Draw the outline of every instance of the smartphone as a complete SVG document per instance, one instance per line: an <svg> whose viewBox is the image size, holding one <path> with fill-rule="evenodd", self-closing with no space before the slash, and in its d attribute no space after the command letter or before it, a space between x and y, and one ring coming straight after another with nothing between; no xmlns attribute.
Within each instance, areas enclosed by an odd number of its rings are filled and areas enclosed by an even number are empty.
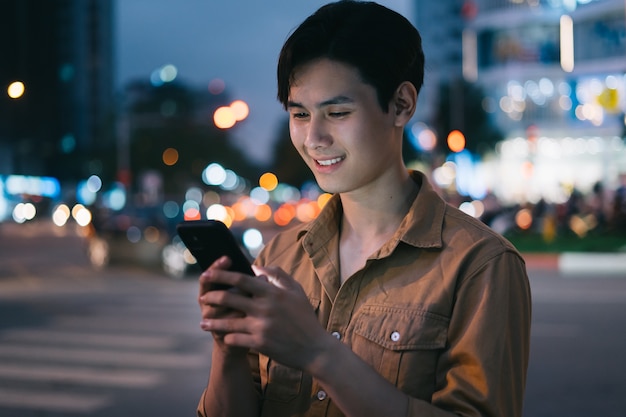
<svg viewBox="0 0 626 417"><path fill-rule="evenodd" d="M216 220L207 220L205 221L186 221L182 222L177 225L177 232L183 242L187 248L195 258L202 270L206 270L214 261L224 255L228 256L231 260L232 264L230 270L243 273L250 275L255 275L251 267L250 259L245 255L232 232L223 222ZM228 288L228 286L216 286L215 289L222 288Z"/></svg>

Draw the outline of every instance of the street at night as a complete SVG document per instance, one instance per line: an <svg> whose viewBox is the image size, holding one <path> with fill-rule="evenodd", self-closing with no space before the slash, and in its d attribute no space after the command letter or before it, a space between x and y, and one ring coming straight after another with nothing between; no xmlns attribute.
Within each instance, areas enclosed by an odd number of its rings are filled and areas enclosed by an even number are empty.
<svg viewBox="0 0 626 417"><path fill-rule="evenodd" d="M192 416L209 371L210 337L199 329L199 312L195 303L196 289L195 276L176 281L157 270L134 265L115 265L100 271L94 270L87 260L84 240L70 227L61 230L50 224L33 222L25 225L2 224L0 230L0 416L7 417L114 416ZM626 279L618 274L594 277L582 275L562 276L549 258L529 256L529 271L534 300L531 352L525 409L525 417L583 416L622 417L626 406L624 378L626 335L621 329L626 328Z"/></svg>

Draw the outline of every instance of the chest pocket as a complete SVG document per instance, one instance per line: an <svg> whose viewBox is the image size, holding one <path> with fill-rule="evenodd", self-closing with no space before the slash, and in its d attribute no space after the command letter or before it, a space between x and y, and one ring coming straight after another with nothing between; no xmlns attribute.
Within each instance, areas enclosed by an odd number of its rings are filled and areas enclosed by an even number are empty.
<svg viewBox="0 0 626 417"><path fill-rule="evenodd" d="M389 381L408 394L429 401L435 388L435 376L438 357L446 344L449 318L420 309L401 308L378 305L368 305L359 309L353 321L352 349Z"/></svg>

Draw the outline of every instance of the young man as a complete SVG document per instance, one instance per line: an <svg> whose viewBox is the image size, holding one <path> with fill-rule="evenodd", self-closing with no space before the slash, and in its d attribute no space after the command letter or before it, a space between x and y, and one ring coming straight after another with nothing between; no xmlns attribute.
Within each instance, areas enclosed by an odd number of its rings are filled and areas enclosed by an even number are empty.
<svg viewBox="0 0 626 417"><path fill-rule="evenodd" d="M443 202L422 173L408 171L402 160L401 146L404 128L413 116L423 78L424 60L419 32L402 16L375 3L342 1L321 7L292 33L281 51L278 67L278 98L289 112L291 141L314 174L321 188L334 195L316 220L279 233L256 259L256 277L226 271L230 261L223 257L200 276L201 328L214 334L211 374L198 408L198 416L296 416L317 417L470 416L521 417L529 349L530 295L524 261L507 241L476 220ZM234 291L208 291L215 282L234 286Z"/></svg>

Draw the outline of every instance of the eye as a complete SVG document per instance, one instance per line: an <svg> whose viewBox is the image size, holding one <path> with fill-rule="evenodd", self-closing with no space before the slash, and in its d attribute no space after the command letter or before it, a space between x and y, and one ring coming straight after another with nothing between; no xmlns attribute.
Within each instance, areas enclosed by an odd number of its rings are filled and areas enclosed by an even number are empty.
<svg viewBox="0 0 626 417"><path fill-rule="evenodd" d="M346 111L337 111L335 112L330 112L329 115L330 117L335 118L339 118L347 116L350 112Z"/></svg>
<svg viewBox="0 0 626 417"><path fill-rule="evenodd" d="M293 112L292 111L291 116L293 119L304 119L308 117L308 113L304 112Z"/></svg>

